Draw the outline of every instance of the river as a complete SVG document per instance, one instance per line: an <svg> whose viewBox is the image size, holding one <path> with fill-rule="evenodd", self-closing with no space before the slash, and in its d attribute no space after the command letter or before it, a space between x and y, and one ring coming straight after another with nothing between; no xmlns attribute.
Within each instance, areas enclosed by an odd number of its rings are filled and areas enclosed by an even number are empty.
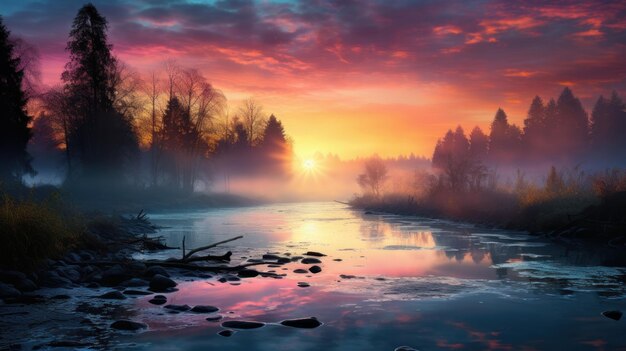
<svg viewBox="0 0 626 351"><path fill-rule="evenodd" d="M232 264L269 253L292 257L310 251L324 252L320 274L297 274L294 269L311 267L296 261L279 268L259 268L287 275L282 279L256 277L233 282L220 283L217 277L195 279L178 285L179 291L168 295L168 303L218 306L223 320L216 322L205 321L206 315L165 313L161 307L149 304L148 297L135 300L136 319L146 322L151 328L142 334L123 335L114 343L119 348L141 350L392 350L403 345L422 350L626 350L626 320L615 321L600 315L604 310L626 310L626 269L616 264L619 254L574 243L557 243L522 233L485 229L465 224L383 214L366 214L338 203L292 203L251 207L165 213L150 216L154 223L165 227L160 233L170 246L180 246L184 236L188 249L241 235L245 238L216 248L215 254L233 251ZM230 337L219 336L220 323L228 320L248 320L268 323L264 328L238 331ZM280 320L313 316L323 323L322 327L307 330L290 328L277 324ZM171 251L138 258L154 258L181 254ZM299 287L298 282L306 282L310 287Z"/></svg>

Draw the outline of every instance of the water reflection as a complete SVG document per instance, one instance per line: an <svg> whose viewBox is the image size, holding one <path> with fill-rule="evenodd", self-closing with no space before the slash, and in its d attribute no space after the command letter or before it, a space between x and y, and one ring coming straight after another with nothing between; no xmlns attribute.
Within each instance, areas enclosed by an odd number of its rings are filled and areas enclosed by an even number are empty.
<svg viewBox="0 0 626 351"><path fill-rule="evenodd" d="M289 318L316 316L326 324L315 330L293 330L271 324L254 332L240 332L227 339L216 335L220 324L205 321L203 315L165 315L161 308L147 304L147 298L139 298L136 303L143 320L148 320L152 331L129 339L140 343L137 349L202 349L208 347L240 350L392 350L403 343L425 349L507 350L512 349L585 349L596 346L608 349L626 348L626 342L618 325L598 315L603 309L626 309L623 299L626 270L620 266L621 253L586 247L566 246L518 233L488 230L440 221L385 215L367 215L334 203L310 203L154 215L153 221L168 227L161 232L172 246L179 246L184 235L189 248L244 234L245 238L216 250L233 250L234 264L269 252L294 256L310 250L326 253L320 274L295 274L293 270L310 266L297 262L270 269L286 274L285 279L257 278L244 280L233 285L212 279L198 279L179 285L180 291L169 295L170 303L216 305L224 319L249 319L272 323ZM310 288L299 288L297 282L309 282Z"/></svg>

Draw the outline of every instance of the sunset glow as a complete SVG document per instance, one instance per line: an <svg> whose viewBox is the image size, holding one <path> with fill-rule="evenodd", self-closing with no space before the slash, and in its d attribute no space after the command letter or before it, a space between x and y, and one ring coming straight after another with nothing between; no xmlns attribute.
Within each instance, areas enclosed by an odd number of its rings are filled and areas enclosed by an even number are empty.
<svg viewBox="0 0 626 351"><path fill-rule="evenodd" d="M592 1L560 5L536 2L519 5L506 1L468 2L389 2L347 3L295 1L178 1L170 3L134 0L92 1L108 19L114 54L143 74L161 70L164 59L175 59L182 65L199 68L212 84L223 91L232 105L252 95L284 122L298 155L333 152L345 159L376 152L382 156L414 153L430 157L435 141L452 125L461 124L468 130L477 125L486 129L497 108L502 107L509 115L512 122L521 123L534 96L554 97L565 84L573 88L588 110L600 94L614 90L625 93L626 67L623 63L626 49L623 43L626 27L624 2L601 3ZM37 47L42 57L42 75L45 85L57 85L68 55L64 50L76 1L11 1L0 3L0 12L15 35L23 37Z"/></svg>

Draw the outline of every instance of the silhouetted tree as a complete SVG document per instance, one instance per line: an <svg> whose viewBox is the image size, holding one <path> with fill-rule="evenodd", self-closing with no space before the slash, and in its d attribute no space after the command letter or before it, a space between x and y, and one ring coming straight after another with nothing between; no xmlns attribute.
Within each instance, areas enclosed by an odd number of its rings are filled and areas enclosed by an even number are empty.
<svg viewBox="0 0 626 351"><path fill-rule="evenodd" d="M34 173L31 163L31 156L26 152L27 145L32 135L28 125L31 119L26 110L27 98L22 88L22 83L24 75L23 69L20 69L20 58L15 56L14 47L9 38L10 33L0 17L0 166L0 181L20 181L22 176L26 173Z"/></svg>
<svg viewBox="0 0 626 351"><path fill-rule="evenodd" d="M591 121L591 136L593 149L596 153L596 157L602 159L599 161L624 161L623 156L626 152L626 115L626 105L614 91L609 101L602 96L598 99L593 109Z"/></svg>
<svg viewBox="0 0 626 351"><path fill-rule="evenodd" d="M469 185L471 190L479 190L482 186L488 175L487 168L485 164L488 154L489 137L478 127L475 127L470 134L469 147L469 156L471 163L469 170Z"/></svg>
<svg viewBox="0 0 626 351"><path fill-rule="evenodd" d="M546 133L546 108L544 105L543 101L539 96L535 96L528 110L527 117L524 121L523 144L527 149L530 154L529 156L534 157L546 148L545 141L548 136Z"/></svg>
<svg viewBox="0 0 626 351"><path fill-rule="evenodd" d="M517 126L509 124L507 114L501 109L498 110L491 125L489 151L489 158L491 162L498 163L511 163L514 159L518 157L521 141L521 130Z"/></svg>
<svg viewBox="0 0 626 351"><path fill-rule="evenodd" d="M262 156L264 167L269 173L276 175L285 175L288 173L292 159L292 150L285 134L284 128L281 122L272 114L266 123L261 142L259 146L259 150Z"/></svg>
<svg viewBox="0 0 626 351"><path fill-rule="evenodd" d="M435 169L441 171L444 183L446 183L451 190L456 192L465 190L469 182L469 176L473 166L477 162L470 157L470 143L464 133L462 128L458 126L454 133L450 129L444 137L437 144L432 160L432 164Z"/></svg>
<svg viewBox="0 0 626 351"><path fill-rule="evenodd" d="M557 128L551 138L557 142L557 149L562 159L573 160L580 158L588 143L589 127L589 123L587 114L578 98L573 95L572 91L568 88L564 88L557 101L557 107L556 118Z"/></svg>
<svg viewBox="0 0 626 351"><path fill-rule="evenodd" d="M110 51L112 47L107 41L107 21L92 4L87 4L80 9L75 17L66 50L70 52L70 60L66 65L62 77L64 84L65 106L72 109L66 113L72 114L67 130L69 134L67 146L71 157L75 157L79 160L83 173L91 177L110 180L110 175L122 176L123 167L128 166L138 150L138 142L130 116L121 113L115 109L116 95L120 80L117 62Z"/></svg>
<svg viewBox="0 0 626 351"><path fill-rule="evenodd" d="M383 160L379 156L375 156L368 159L364 162L364 173L359 175L357 179L358 184L365 190L369 192L374 196L379 197L383 186L388 177L387 172L387 168Z"/></svg>
<svg viewBox="0 0 626 351"><path fill-rule="evenodd" d="M243 102L238 111L240 119L246 129L248 136L248 144L251 146L255 144L260 139L265 121L265 115L262 107L256 100L249 98Z"/></svg>

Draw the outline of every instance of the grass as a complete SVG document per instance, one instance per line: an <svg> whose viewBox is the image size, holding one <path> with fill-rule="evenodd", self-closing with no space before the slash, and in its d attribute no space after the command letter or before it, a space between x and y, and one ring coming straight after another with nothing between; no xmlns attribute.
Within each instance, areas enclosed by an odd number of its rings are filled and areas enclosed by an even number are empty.
<svg viewBox="0 0 626 351"><path fill-rule="evenodd" d="M36 268L44 259L57 257L78 245L83 238L84 228L80 218L66 210L58 199L52 198L46 201L26 200L17 200L7 195L3 195L0 201L0 266L22 270L30 270Z"/></svg>

